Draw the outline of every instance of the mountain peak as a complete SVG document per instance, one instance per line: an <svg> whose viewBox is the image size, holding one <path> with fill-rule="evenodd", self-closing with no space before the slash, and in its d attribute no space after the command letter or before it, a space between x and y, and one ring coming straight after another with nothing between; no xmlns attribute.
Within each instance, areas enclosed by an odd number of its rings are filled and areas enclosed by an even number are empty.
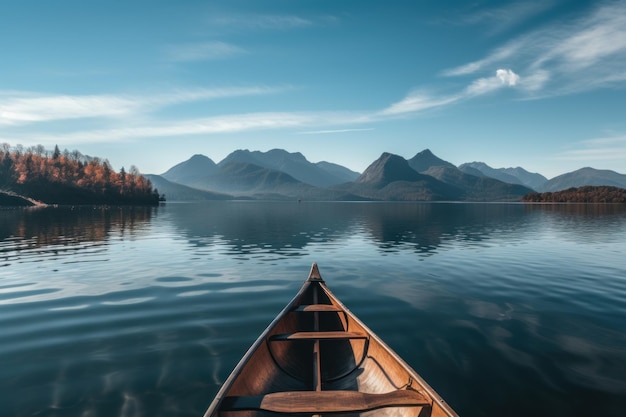
<svg viewBox="0 0 626 417"><path fill-rule="evenodd" d="M205 155L195 154L190 158L174 166L161 175L165 178L170 181L178 182L190 178L206 175L216 169L216 165L215 162Z"/></svg>
<svg viewBox="0 0 626 417"><path fill-rule="evenodd" d="M210 158L204 155L200 154L195 154L186 162L206 162L211 161L209 162L214 163Z"/></svg>
<svg viewBox="0 0 626 417"><path fill-rule="evenodd" d="M370 165L356 181L358 183L368 183L382 185L396 181L416 181L421 179L421 175L411 168L406 160L400 156L386 152L384 152L379 158Z"/></svg>
<svg viewBox="0 0 626 417"><path fill-rule="evenodd" d="M441 166L452 168L456 168L456 166L446 161L439 158L432 153L428 148L416 154L413 158L408 160L408 163L411 168L418 172L422 172L427 170L432 167Z"/></svg>
<svg viewBox="0 0 626 417"><path fill-rule="evenodd" d="M218 165L222 167L229 163L239 163L252 164L261 167L283 172L288 174L299 181L311 185L320 187L330 186L346 182L343 176L339 176L312 163L307 160L302 153L298 152L291 153L283 149L276 148L265 152L260 151L238 150L234 151L221 161Z"/></svg>

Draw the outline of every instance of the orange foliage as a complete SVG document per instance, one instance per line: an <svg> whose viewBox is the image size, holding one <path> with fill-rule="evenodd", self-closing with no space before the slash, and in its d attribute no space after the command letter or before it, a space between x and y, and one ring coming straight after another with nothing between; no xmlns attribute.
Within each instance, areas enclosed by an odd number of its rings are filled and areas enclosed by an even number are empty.
<svg viewBox="0 0 626 417"><path fill-rule="evenodd" d="M0 148L0 188L11 188L11 184L26 185L38 182L49 183L55 183L87 189L97 194L104 194L119 200L120 197L144 198L149 199L159 195L152 188L151 182L140 174L136 167L131 167L130 173L125 172L123 167L119 173L114 171L107 160L85 156L76 151L71 153L66 150L61 154L57 147L53 152L45 151L41 145L23 150L20 146L12 150L4 143Z"/></svg>

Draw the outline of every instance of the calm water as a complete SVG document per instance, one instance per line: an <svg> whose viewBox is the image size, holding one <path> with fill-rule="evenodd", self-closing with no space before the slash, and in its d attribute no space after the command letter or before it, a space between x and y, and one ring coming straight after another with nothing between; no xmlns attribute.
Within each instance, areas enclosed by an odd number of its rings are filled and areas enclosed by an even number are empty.
<svg viewBox="0 0 626 417"><path fill-rule="evenodd" d="M0 210L0 416L201 416L219 387L249 345L298 290L315 260L333 292L408 362L463 416L624 416L626 408L626 206L531 206L508 204L432 204L219 202L198 204L169 203L159 208Z"/></svg>

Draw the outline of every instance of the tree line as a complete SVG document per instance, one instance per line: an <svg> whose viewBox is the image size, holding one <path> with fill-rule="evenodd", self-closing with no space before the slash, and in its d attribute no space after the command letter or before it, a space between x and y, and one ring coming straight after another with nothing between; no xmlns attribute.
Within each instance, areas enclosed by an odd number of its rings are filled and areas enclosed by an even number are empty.
<svg viewBox="0 0 626 417"><path fill-rule="evenodd" d="M565 203L626 203L626 189L612 186L585 186L576 188L575 187L560 191L555 192L535 193L526 194L521 200L525 202L542 202Z"/></svg>
<svg viewBox="0 0 626 417"><path fill-rule="evenodd" d="M159 198L158 190L154 189L149 179L144 177L135 166L131 166L128 172L122 167L118 173L111 166L108 160L84 155L77 151L60 150L57 145L52 151L46 149L41 145L25 148L19 145L13 148L5 143L0 145L0 190L9 191L49 204L158 204Z"/></svg>

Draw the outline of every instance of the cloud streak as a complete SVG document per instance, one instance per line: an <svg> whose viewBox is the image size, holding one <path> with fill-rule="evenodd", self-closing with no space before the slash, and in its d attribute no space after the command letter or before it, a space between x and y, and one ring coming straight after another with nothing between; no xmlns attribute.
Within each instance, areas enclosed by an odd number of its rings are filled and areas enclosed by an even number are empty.
<svg viewBox="0 0 626 417"><path fill-rule="evenodd" d="M555 157L556 160L575 161L603 161L607 162L614 161L618 162L626 159L626 135L622 135L605 137L586 140L578 143L578 148L565 151Z"/></svg>
<svg viewBox="0 0 626 417"><path fill-rule="evenodd" d="M177 45L171 45L166 48L166 53L168 60L176 62L190 62L199 61L222 60L232 58L247 53L244 49L229 43L218 41L207 41L209 42Z"/></svg>
<svg viewBox="0 0 626 417"><path fill-rule="evenodd" d="M146 138L169 137L175 137L206 134L221 134L242 132L291 128L299 128L324 125L336 125L346 123L355 123L363 118L361 114L326 112L260 112L256 113L235 114L193 119L154 122L149 125L134 127L79 131L67 133L51 134L36 133L30 135L36 137L38 144L49 145L60 143L68 144L83 143L116 142ZM12 138L0 137L1 141Z"/></svg>
<svg viewBox="0 0 626 417"><path fill-rule="evenodd" d="M417 90L412 92L402 100L391 105L379 113L380 116L406 115L453 104L458 102L490 93L505 87L515 87L520 81L520 76L510 69L498 69L492 77L478 78L461 91L453 94L439 95Z"/></svg>
<svg viewBox="0 0 626 417"><path fill-rule="evenodd" d="M372 128L346 128L344 129L322 130L309 131L297 132L300 134L314 135L315 134L332 134L339 133L358 132L375 130Z"/></svg>
<svg viewBox="0 0 626 417"><path fill-rule="evenodd" d="M443 76L464 76L474 74L494 66L511 65L519 68L522 80L519 85L520 90L530 94L561 95L584 91L616 84L623 84L626 80L626 11L626 1L608 3L596 8L586 15L529 32L506 43L481 59L442 71Z"/></svg>
<svg viewBox="0 0 626 417"><path fill-rule="evenodd" d="M543 1L541 2L515 2L505 6L478 11L468 14L461 20L463 24L489 24L492 28L490 31L491 34L499 33L517 26L523 22L553 7L553 2L549 1Z"/></svg>
<svg viewBox="0 0 626 417"><path fill-rule="evenodd" d="M479 78L462 90L454 94L444 95L429 94L422 91L413 91L403 99L379 111L319 112L263 112L222 115L202 118L175 120L149 120L142 125L135 124L137 117L175 104L228 97L272 94L286 89L277 87L263 87L181 90L147 96L115 96L111 95L93 96L47 96L14 92L0 93L1 110L0 117L0 126L18 126L40 122L70 119L103 118L107 119L116 118L115 125L126 126L104 129L87 129L51 134L30 131L27 135L42 144L97 142L112 142L145 138L172 137L206 134L217 134L293 128L316 128L312 130L297 132L301 134L332 134L373 130L369 127L332 129L333 126L359 126L416 114L423 111L444 106L490 93L502 88L513 88L520 82L520 77L510 69L498 69L492 77ZM23 142L24 136L8 138L6 134L0 140ZM133 121L124 123L121 119Z"/></svg>
<svg viewBox="0 0 626 417"><path fill-rule="evenodd" d="M240 87L190 90L184 89L175 90L162 94L148 95L48 95L39 93L19 92L0 92L0 126L14 126L42 122L73 119L102 118L117 118L128 117L157 110L164 107L182 103L232 97L249 96L271 94L284 90L284 87L273 87L257 86L255 87Z"/></svg>
<svg viewBox="0 0 626 417"><path fill-rule="evenodd" d="M265 14L235 15L226 15L215 16L209 19L209 23L211 27L218 27L231 30L285 30L303 28L309 27L315 25L312 20L303 18L295 15Z"/></svg>

